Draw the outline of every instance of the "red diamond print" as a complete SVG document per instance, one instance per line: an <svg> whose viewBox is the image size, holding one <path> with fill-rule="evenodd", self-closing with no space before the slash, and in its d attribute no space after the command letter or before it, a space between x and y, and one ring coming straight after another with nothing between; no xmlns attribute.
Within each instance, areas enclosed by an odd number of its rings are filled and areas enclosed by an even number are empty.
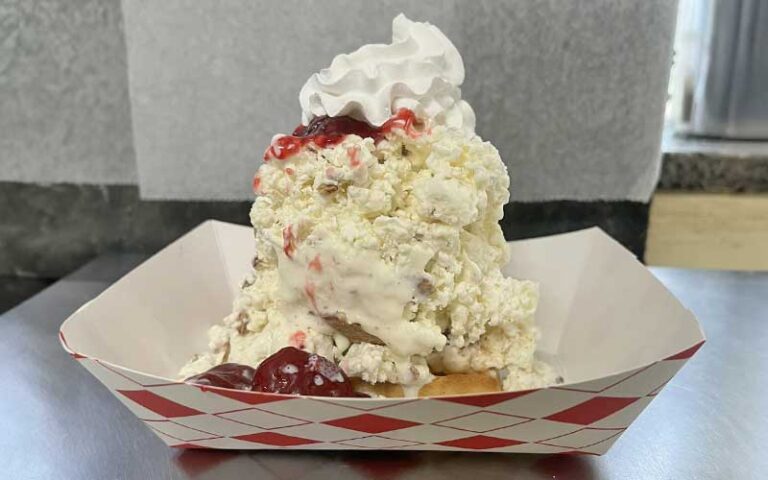
<svg viewBox="0 0 768 480"><path fill-rule="evenodd" d="M233 438L240 440L277 446L293 446L320 443L318 441L271 432L263 432L261 433L251 434L234 437Z"/></svg>
<svg viewBox="0 0 768 480"><path fill-rule="evenodd" d="M210 392L245 403L252 405L279 401L292 400L280 395L272 395L259 392L243 391L215 388L211 388L198 386L203 392Z"/></svg>
<svg viewBox="0 0 768 480"><path fill-rule="evenodd" d="M596 397L570 408L556 413L544 418L547 420L584 425L587 425L609 416L638 400L636 397L629 398L611 397Z"/></svg>
<svg viewBox="0 0 768 480"><path fill-rule="evenodd" d="M676 360L687 359L693 356L697 351L703 344L703 341L691 347L665 359L666 360Z"/></svg>
<svg viewBox="0 0 768 480"><path fill-rule="evenodd" d="M210 449L210 447L208 447L191 443L184 443L180 444L172 445L172 448L187 449Z"/></svg>
<svg viewBox="0 0 768 480"><path fill-rule="evenodd" d="M455 440L440 442L436 444L447 446L479 450L495 448L522 444L526 442L509 439L504 439L488 436L478 435L476 436L468 437Z"/></svg>
<svg viewBox="0 0 768 480"><path fill-rule="evenodd" d="M479 395L469 395L456 397L442 398L435 398L439 400L455 403L483 407L493 405L537 391L538 390L528 390L524 391L510 392Z"/></svg>
<svg viewBox="0 0 768 480"><path fill-rule="evenodd" d="M121 394L142 406L166 418L183 417L202 414L202 412L175 402L146 390L116 390Z"/></svg>
<svg viewBox="0 0 768 480"><path fill-rule="evenodd" d="M375 434L383 432L397 430L414 426L421 425L414 422L369 414L361 414L361 415L323 422L323 423L334 426L362 432Z"/></svg>

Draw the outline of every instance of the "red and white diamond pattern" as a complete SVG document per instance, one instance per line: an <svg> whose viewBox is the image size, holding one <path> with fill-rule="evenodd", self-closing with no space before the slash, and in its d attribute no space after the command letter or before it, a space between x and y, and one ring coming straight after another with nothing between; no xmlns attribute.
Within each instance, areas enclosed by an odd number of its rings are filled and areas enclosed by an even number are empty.
<svg viewBox="0 0 768 480"><path fill-rule="evenodd" d="M168 445L181 448L246 449L367 449L456 450L533 453L604 453L699 347L700 343L675 355L637 370L578 384L528 391L438 398L377 400L294 397L246 392L237 392L177 383L169 383L74 353L74 357L95 376Z"/></svg>
<svg viewBox="0 0 768 480"><path fill-rule="evenodd" d="M454 429L463 430L475 433L483 433L494 430L529 422L530 418L505 415L492 412L481 411L464 416L437 423L439 425L450 427Z"/></svg>

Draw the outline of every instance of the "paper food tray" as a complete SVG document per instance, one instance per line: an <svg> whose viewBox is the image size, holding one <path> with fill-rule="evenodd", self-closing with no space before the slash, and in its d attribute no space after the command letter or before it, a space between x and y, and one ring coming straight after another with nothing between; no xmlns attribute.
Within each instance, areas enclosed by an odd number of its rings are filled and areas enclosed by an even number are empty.
<svg viewBox="0 0 768 480"><path fill-rule="evenodd" d="M206 330L229 313L237 287L249 268L253 250L252 229L209 220L159 252L68 318L61 327L60 340L67 351L106 386L127 407L169 446L186 448L247 449L335 449L460 450L498 452L603 454L705 341L697 321L634 256L598 228L530 240L511 242L512 258L504 273L540 282L541 298L536 320L542 331L539 352L557 364L566 383L557 386L529 391L412 399L365 399L291 396L235 391L184 384L175 380L180 367L195 353L206 350Z"/></svg>

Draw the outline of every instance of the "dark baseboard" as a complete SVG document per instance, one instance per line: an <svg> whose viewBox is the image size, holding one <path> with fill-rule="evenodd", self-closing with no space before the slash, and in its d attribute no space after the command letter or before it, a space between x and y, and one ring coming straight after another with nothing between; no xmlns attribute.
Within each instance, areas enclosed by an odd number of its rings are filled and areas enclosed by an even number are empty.
<svg viewBox="0 0 768 480"><path fill-rule="evenodd" d="M505 216L501 223L507 240L537 237L597 226L601 228L631 251L642 261L644 257L649 215L649 203L625 201L591 201L587 202L567 201L549 201L545 202L517 203L508 204L505 208Z"/></svg>
<svg viewBox="0 0 768 480"><path fill-rule="evenodd" d="M211 218L243 224L248 223L250 202L150 201L140 199L137 186L109 185L105 186L64 184L42 185L0 181L0 275L19 275L56 279L73 271L97 256L107 251L153 253L205 220Z"/></svg>
<svg viewBox="0 0 768 480"><path fill-rule="evenodd" d="M210 218L247 225L250 201L148 201L140 198L137 187L114 185L105 186L64 184L42 185L0 181L0 276L36 277L48 281L57 279L78 268L91 259L107 251L153 253L203 221ZM644 250L648 219L648 204L632 202L589 202L555 201L551 202L515 203L507 206L502 226L508 239L528 238L598 225L641 258Z"/></svg>

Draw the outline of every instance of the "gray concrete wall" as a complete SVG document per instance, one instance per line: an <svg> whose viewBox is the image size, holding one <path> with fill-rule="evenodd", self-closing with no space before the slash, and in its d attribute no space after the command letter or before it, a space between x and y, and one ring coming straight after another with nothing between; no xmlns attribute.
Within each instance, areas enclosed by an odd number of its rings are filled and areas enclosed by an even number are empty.
<svg viewBox="0 0 768 480"><path fill-rule="evenodd" d="M0 180L43 183L136 184L138 178L144 197L180 199L248 199L251 176L272 133L289 131L299 120L298 90L310 73L328 64L335 53L350 51L363 43L389 40L391 18L402 10L414 19L431 21L443 29L462 51L468 69L464 92L478 114L478 132L498 146L513 175L512 198L517 201L615 199L646 200L655 185L659 142L676 2L672 0L587 0L576 2L556 0L443 0L362 2L354 0L232 0L225 2L194 0L124 0L128 57L123 32L123 17L118 0L0 0Z"/></svg>
<svg viewBox="0 0 768 480"><path fill-rule="evenodd" d="M535 0L439 0L370 2L354 0L312 1L307 0L202 2L195 0L123 0L126 20L135 141L142 194L155 198L195 197L221 199L248 198L252 174L273 133L290 131L300 119L297 93L309 74L329 64L335 54L351 50L366 42L389 42L391 20L400 10L416 20L427 20L439 26L462 52L467 69L464 92L478 115L478 132L498 147L512 174L511 199L520 201L618 199L647 200L655 185L659 162L659 149L676 10L675 0Z"/></svg>
<svg viewBox="0 0 768 480"><path fill-rule="evenodd" d="M130 107L126 69L126 54L119 0L0 0L0 181L13 181L47 183L131 184L136 182L136 166L131 130Z"/></svg>

